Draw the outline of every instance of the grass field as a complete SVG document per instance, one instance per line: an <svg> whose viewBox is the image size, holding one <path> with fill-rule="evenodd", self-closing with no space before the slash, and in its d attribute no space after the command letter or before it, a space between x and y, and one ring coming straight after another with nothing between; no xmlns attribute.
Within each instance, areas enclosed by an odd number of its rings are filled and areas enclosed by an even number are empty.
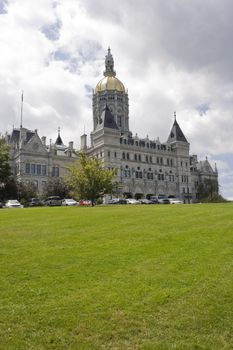
<svg viewBox="0 0 233 350"><path fill-rule="evenodd" d="M142 349L146 350L153 349L208 349L212 350L233 349L233 204L200 205L184 205L122 206L83 208L43 208L0 210L0 349L6 350L81 349Z"/></svg>

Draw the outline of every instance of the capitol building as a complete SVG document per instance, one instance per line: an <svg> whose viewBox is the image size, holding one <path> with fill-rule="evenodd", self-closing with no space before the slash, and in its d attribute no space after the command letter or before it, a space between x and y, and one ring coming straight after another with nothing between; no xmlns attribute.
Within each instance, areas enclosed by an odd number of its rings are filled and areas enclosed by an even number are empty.
<svg viewBox="0 0 233 350"><path fill-rule="evenodd" d="M81 150L91 157L96 157L102 161L104 167L117 170L117 190L119 196L138 198L147 197L154 195L162 195L173 196L189 203L196 200L198 187L205 179L218 180L217 166L213 169L208 160L199 161L196 155L190 154L190 145L174 114L174 121L170 131L168 129L168 137L165 142L161 142L157 139L141 138L133 134L130 129L129 116L129 97L124 85L116 76L113 57L109 48L105 60L104 76L97 84L93 92L92 102L93 114L93 130L90 136L90 147L85 134L81 135ZM11 134L6 137L11 149L11 165L13 173L16 179L25 183L33 183L38 189L38 193L42 191L49 178L64 177L68 172L67 168L78 158L77 153L74 149L72 140L68 145L64 145L59 130L56 142L48 144L45 136L39 137L37 130L32 131L22 127L14 128Z"/></svg>

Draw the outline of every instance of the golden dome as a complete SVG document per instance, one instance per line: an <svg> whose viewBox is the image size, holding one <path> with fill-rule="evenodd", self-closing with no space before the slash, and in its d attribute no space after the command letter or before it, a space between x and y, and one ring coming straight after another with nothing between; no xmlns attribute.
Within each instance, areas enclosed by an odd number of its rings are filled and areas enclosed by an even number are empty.
<svg viewBox="0 0 233 350"><path fill-rule="evenodd" d="M97 85L94 93L101 92L108 90L115 90L119 92L125 92L125 88L123 84L119 79L114 76L106 76L100 80Z"/></svg>

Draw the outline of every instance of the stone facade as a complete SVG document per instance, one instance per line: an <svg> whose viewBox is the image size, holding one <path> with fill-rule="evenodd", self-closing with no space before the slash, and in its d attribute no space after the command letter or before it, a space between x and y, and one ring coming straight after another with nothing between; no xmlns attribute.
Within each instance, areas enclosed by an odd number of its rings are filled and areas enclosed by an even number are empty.
<svg viewBox="0 0 233 350"><path fill-rule="evenodd" d="M213 170L208 160L198 162L196 155L190 155L190 146L174 115L174 122L166 142L145 138L140 138L131 132L129 126L129 104L128 93L123 84L116 76L114 68L114 61L109 48L105 60L104 77L99 81L93 93L93 130L90 136L92 145L87 146L87 135L81 135L81 148L88 156L100 158L104 167L116 169L118 185L117 190L119 196L134 197L148 197L152 195L164 195L177 197L186 202L191 202L196 200L198 184L206 178L218 180L217 168ZM11 135L6 137L11 147L11 162L12 170L17 180L27 183L31 182L35 184L41 193L45 184L50 177L64 177L67 173L67 167L75 161L77 157L71 141L67 147L63 144L59 131L56 143L47 145L45 137L40 138L36 132L21 127L13 130Z"/></svg>
<svg viewBox="0 0 233 350"><path fill-rule="evenodd" d="M186 202L191 202L196 200L197 188L199 183L207 176L211 179L218 179L217 169L213 170L207 159L205 162L205 172L203 172L204 162L197 162L197 156L194 155L190 156L190 146L179 125L174 114L174 122L166 142L161 143L158 138L156 141L148 138L139 138L136 133L134 137L129 128L129 121L128 94L122 82L116 78L116 73L114 69L114 62L109 48L105 60L105 66L104 77L97 85L93 94L93 131L91 134L91 147L87 148L86 143L82 144L89 156L94 156L102 160L105 167L117 169L117 179L119 183L119 195L138 198L141 197L148 197L152 195L161 195L174 196L179 198Z"/></svg>
<svg viewBox="0 0 233 350"><path fill-rule="evenodd" d="M39 138L37 131L38 130L32 131L22 127L18 129L13 129L12 134L7 136L7 139L10 146L10 160L11 166L15 179L26 184L34 184L40 194L42 192L44 187L48 181L49 178L64 177L67 173L67 167L72 164L77 157L73 147L73 142L70 142L68 147L63 144L59 132L55 144L50 143L49 145L46 145L46 137Z"/></svg>

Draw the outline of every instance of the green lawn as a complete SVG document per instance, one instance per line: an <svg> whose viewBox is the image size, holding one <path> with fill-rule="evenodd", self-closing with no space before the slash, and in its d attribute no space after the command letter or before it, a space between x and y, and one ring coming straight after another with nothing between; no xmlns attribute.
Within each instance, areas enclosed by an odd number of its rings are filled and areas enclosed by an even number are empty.
<svg viewBox="0 0 233 350"><path fill-rule="evenodd" d="M0 210L0 349L34 350L51 349L61 350L102 349L154 349L211 349L233 349L233 204L121 206L84 208L41 208Z"/></svg>

